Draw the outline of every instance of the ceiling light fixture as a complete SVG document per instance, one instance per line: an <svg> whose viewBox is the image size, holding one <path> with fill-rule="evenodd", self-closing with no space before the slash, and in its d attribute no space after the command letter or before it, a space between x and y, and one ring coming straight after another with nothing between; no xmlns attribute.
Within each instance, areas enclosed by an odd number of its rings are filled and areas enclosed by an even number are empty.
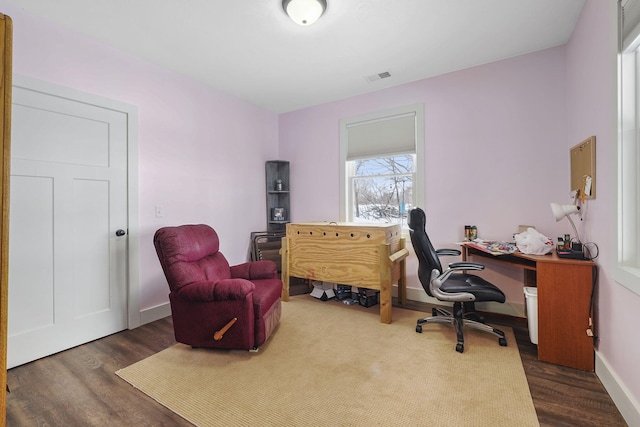
<svg viewBox="0 0 640 427"><path fill-rule="evenodd" d="M305 26L310 25L317 21L326 9L327 5L326 0L283 0L282 7L289 17L297 24Z"/></svg>

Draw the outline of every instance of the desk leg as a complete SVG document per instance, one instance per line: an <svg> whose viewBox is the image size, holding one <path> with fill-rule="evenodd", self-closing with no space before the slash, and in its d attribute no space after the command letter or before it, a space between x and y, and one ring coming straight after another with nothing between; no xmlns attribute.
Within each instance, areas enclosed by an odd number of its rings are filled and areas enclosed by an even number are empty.
<svg viewBox="0 0 640 427"><path fill-rule="evenodd" d="M281 254L281 278L283 285L281 296L281 300L286 302L289 301L289 286L290 282L289 277L289 251L288 246L289 246L287 237L283 237L281 243L280 256Z"/></svg>
<svg viewBox="0 0 640 427"><path fill-rule="evenodd" d="M587 335L586 330L589 325L590 306L593 281L593 269L591 265L553 263L549 262L537 262L538 294L538 359L543 361L588 371L593 371L595 367L595 358L593 344L593 338Z"/></svg>
<svg viewBox="0 0 640 427"><path fill-rule="evenodd" d="M463 245L461 248L461 261L464 262L468 261L468 249L467 247Z"/></svg>
<svg viewBox="0 0 640 427"><path fill-rule="evenodd" d="M524 285L526 286L533 287L537 286L537 272L534 270L524 270Z"/></svg>

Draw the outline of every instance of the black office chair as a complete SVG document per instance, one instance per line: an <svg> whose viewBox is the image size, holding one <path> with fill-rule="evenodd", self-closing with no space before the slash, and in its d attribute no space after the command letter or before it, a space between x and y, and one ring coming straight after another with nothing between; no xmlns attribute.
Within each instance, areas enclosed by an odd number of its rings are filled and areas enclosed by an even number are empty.
<svg viewBox="0 0 640 427"><path fill-rule="evenodd" d="M471 262L457 262L449 264L449 268L444 272L438 256L459 256L461 251L453 249L434 250L425 229L426 219L424 211L419 208L414 208L409 213L409 219L410 237L419 263L418 274L420 282L428 295L442 301L453 302L453 314L446 310L439 308L432 308L432 317L417 319L416 332L422 333L422 323L449 323L455 327L457 335L456 351L462 353L464 349L463 327L466 326L492 333L498 337L499 346L507 346L504 332L484 323L484 319L475 310L474 302L492 301L504 303L506 297L500 289L478 276L465 273L464 270L484 270L484 265Z"/></svg>

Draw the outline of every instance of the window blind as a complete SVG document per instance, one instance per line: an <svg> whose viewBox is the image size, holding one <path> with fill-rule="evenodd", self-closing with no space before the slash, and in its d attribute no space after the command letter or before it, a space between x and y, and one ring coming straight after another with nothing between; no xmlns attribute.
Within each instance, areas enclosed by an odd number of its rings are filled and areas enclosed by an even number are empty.
<svg viewBox="0 0 640 427"><path fill-rule="evenodd" d="M416 152L416 126L415 113L411 113L386 118L349 124L347 127L348 141L347 154L347 160L351 160L374 157L379 157L388 154L408 154Z"/></svg>

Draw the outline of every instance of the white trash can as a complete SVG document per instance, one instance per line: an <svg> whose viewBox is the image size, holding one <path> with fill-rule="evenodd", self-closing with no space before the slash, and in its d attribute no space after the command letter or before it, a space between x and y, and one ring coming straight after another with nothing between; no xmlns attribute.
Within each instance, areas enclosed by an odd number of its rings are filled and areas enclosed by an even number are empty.
<svg viewBox="0 0 640 427"><path fill-rule="evenodd" d="M533 344L538 344L538 315L537 292L537 287L524 287L524 294L525 294L529 333L530 339Z"/></svg>

